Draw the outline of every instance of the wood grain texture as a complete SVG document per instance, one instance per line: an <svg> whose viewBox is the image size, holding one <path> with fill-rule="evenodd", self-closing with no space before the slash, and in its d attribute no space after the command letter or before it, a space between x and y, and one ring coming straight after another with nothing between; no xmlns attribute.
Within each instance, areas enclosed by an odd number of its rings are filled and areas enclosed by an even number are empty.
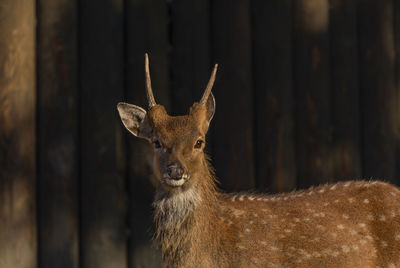
<svg viewBox="0 0 400 268"><path fill-rule="evenodd" d="M205 88L211 74L210 49L210 9L208 1L197 0L191 1L179 0L171 2L171 33L172 37L171 44L173 48L170 67L172 74L171 97L172 95L172 113L178 115L183 115L188 113L189 109L193 102L199 101Z"/></svg>
<svg viewBox="0 0 400 268"><path fill-rule="evenodd" d="M144 81L144 53L149 52L150 68L153 91L156 102L164 105L170 112L169 87L168 24L168 7L166 1L156 0L128 0L125 7L126 21L126 44L125 48L126 62L126 101L142 107L147 110L147 104ZM129 195L129 206L128 227L130 232L128 248L128 264L130 268L138 268L145 267L152 268L161 267L161 254L151 240L153 235L153 221L152 204L154 196L154 188L152 184L153 176L153 148L147 141L139 139L126 132L128 148L127 154L128 172L127 188Z"/></svg>
<svg viewBox="0 0 400 268"><path fill-rule="evenodd" d="M38 195L39 249L39 267L77 268L79 263L78 252L79 237L78 208L78 163L79 159L78 150L78 101L77 28L77 10L75 2L63 0L39 0L38 5L38 35L37 59L38 87L37 91L38 105L38 162Z"/></svg>
<svg viewBox="0 0 400 268"><path fill-rule="evenodd" d="M369 178L384 179L390 181L395 182L395 173L396 167L395 154L396 128L398 116L396 113L396 102L394 68L395 60L395 55L393 25L393 1L385 0L378 2L369 0L359 1L358 12L359 35L360 75L360 83L362 95L362 110L363 116L362 120L363 146L363 176Z"/></svg>
<svg viewBox="0 0 400 268"><path fill-rule="evenodd" d="M217 109L213 121L215 129L213 134L214 146L214 164L218 179L222 182L221 187L228 190L241 190L254 188L255 184L253 137L253 91L252 86L251 35L250 2L237 0L230 1L222 0L214 0L212 4L212 55L215 62L219 64L218 76L215 83L214 91L217 102Z"/></svg>
<svg viewBox="0 0 400 268"><path fill-rule="evenodd" d="M80 104L81 120L80 124L81 146L81 228L81 265L86 268L94 267L98 268L105 267L127 268L126 205L125 178L125 151L121 123L116 110L116 105L123 97L124 85L123 69L124 65L123 56L123 4L121 0L110 0L100 1L86 0L79 2L80 14L79 18L80 24L79 41L80 51Z"/></svg>
<svg viewBox="0 0 400 268"><path fill-rule="evenodd" d="M394 1L394 30L395 52L395 81L396 101L396 105L397 109L395 113L398 117L394 120L397 122L396 129L396 180L396 184L400 184L400 2Z"/></svg>
<svg viewBox="0 0 400 268"><path fill-rule="evenodd" d="M254 1L252 5L252 19L253 61L254 101L256 108L256 144L255 148L256 162L257 186L275 192L293 189L296 187L296 163L295 159L293 118L294 114L292 58L292 3L288 0Z"/></svg>
<svg viewBox="0 0 400 268"><path fill-rule="evenodd" d="M330 158L331 128L330 89L329 68L330 64L329 59L329 5L328 0L301 0L299 1L294 1L293 9L294 27L294 80L296 111L295 125L296 139L296 153L298 184L302 187L329 181L333 179L332 162Z"/></svg>
<svg viewBox="0 0 400 268"><path fill-rule="evenodd" d="M35 142L36 134L35 105L36 101L35 88L35 1L7 0L1 2L0 16L0 147L0 267L32 268L36 267L37 257L37 250L35 188L36 158Z"/></svg>
<svg viewBox="0 0 400 268"><path fill-rule="evenodd" d="M361 140L360 123L360 101L358 59L357 16L357 6L356 1L334 0L330 0L330 41L331 67L330 72L332 116L333 138L333 142L331 152L334 167L333 174L335 180L339 180L361 178L361 151L360 144Z"/></svg>

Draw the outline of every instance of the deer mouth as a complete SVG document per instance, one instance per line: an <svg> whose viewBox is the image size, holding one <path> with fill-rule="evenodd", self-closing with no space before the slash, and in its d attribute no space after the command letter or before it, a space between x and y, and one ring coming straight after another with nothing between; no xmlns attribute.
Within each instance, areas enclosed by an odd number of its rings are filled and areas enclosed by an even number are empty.
<svg viewBox="0 0 400 268"><path fill-rule="evenodd" d="M182 186L188 179L190 177L186 174L184 174L180 177L174 177L166 176L163 178L165 183L170 186L174 187L178 187Z"/></svg>

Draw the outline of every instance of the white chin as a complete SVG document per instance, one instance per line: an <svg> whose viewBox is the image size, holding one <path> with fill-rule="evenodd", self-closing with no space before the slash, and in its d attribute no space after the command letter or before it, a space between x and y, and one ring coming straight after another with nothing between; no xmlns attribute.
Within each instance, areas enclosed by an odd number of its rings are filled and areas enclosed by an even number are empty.
<svg viewBox="0 0 400 268"><path fill-rule="evenodd" d="M165 180L166 184L170 186L177 187L181 186L185 183L185 179L183 178L182 178L178 180L170 179L171 178L166 178Z"/></svg>

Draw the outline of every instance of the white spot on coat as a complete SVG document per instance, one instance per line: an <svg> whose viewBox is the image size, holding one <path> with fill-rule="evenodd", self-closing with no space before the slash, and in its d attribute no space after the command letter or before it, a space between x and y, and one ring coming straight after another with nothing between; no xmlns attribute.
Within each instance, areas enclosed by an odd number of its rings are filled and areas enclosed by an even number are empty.
<svg viewBox="0 0 400 268"><path fill-rule="evenodd" d="M366 226L366 224L364 223L360 223L358 224L361 228L365 228Z"/></svg>

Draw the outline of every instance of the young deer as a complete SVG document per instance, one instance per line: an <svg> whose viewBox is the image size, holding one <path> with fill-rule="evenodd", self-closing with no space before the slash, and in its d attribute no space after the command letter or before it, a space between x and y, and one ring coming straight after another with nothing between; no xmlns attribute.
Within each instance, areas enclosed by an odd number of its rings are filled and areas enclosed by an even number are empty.
<svg viewBox="0 0 400 268"><path fill-rule="evenodd" d="M157 180L157 190L154 203L156 231L155 238L161 246L165 267L352 267L372 267L389 268L400 267L400 191L392 185L381 182L350 181L316 187L311 189L284 194L270 195L239 193L228 194L222 193L216 188L214 172L204 151L206 133L215 110L215 101L211 92L217 68L216 64L200 102L192 105L187 116L169 116L163 106L156 104L152 91L148 63L147 53L145 59L146 84L149 107L148 112L137 106L125 103L118 103L118 110L124 126L135 136L146 139L154 145L154 170Z"/></svg>

